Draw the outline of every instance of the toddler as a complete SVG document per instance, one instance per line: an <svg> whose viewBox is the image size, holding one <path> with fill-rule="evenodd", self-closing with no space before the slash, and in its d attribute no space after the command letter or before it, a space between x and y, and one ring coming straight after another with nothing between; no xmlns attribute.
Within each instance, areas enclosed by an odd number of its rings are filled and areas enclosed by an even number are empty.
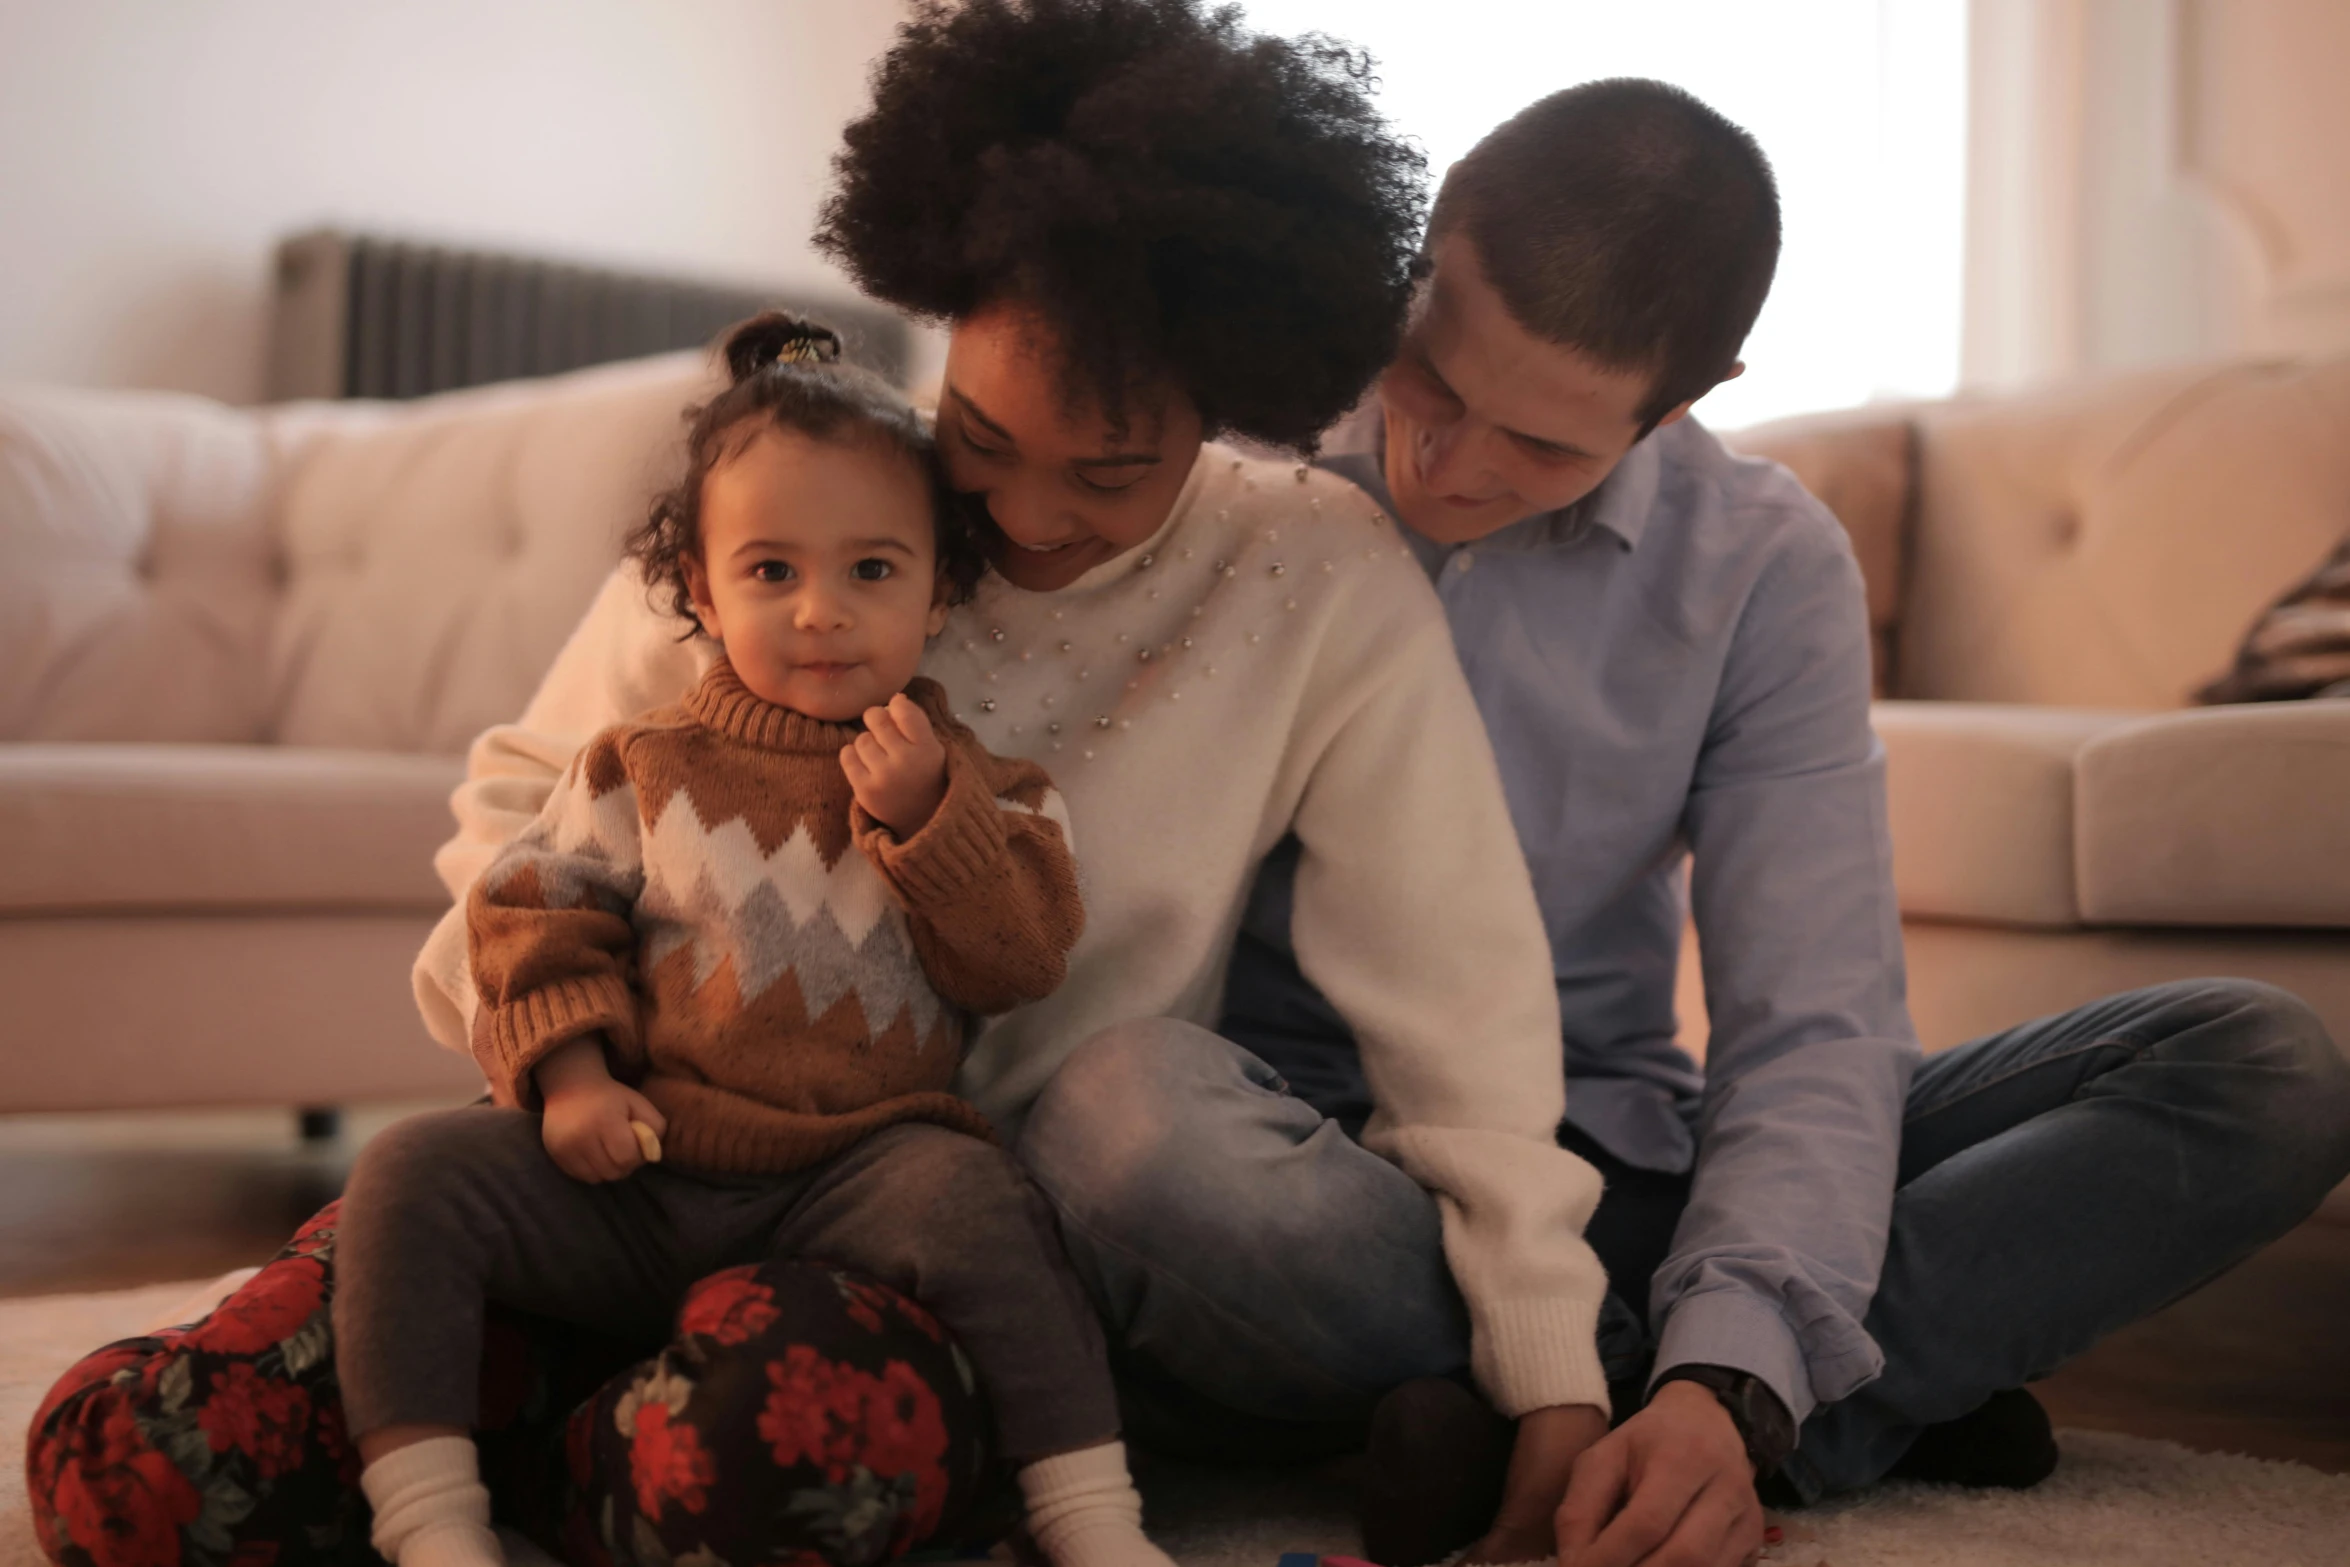
<svg viewBox="0 0 2350 1567"><path fill-rule="evenodd" d="M472 1043L495 1102L405 1121L365 1149L344 1204L335 1313L339 1379L382 1554L403 1567L474 1567L500 1560L471 1438L485 1300L658 1342L691 1282L729 1265L804 1254L869 1273L914 1295L956 1334L990 1393L1000 1453L1016 1463L1033 1536L1054 1567L1172 1567L1141 1533L1100 1332L1043 1207L974 1109L951 1092L966 1014L998 1013L1053 990L1083 921L1060 798L1039 768L986 753L915 667L982 566L950 507L922 421L880 381L840 365L833 334L777 314L738 327L725 347L733 385L692 416L689 471L631 542L649 577L723 654L684 703L607 729L585 745L544 808L471 889L469 954L480 1001Z"/></svg>

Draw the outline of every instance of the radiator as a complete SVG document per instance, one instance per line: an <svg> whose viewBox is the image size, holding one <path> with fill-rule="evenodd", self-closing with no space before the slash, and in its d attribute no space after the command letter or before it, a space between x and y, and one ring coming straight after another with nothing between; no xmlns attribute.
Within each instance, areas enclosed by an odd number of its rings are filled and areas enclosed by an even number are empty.
<svg viewBox="0 0 2350 1567"><path fill-rule="evenodd" d="M402 398L709 344L728 325L761 309L782 307L822 322L842 334L847 358L902 383L911 337L904 318L876 305L594 268L548 259L449 248L323 229L288 238L278 249L268 392L272 398Z"/></svg>

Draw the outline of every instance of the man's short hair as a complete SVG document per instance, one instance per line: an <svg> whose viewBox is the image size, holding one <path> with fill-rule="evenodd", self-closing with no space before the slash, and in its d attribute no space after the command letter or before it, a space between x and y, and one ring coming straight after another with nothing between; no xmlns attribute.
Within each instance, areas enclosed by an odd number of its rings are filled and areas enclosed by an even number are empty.
<svg viewBox="0 0 2350 1567"><path fill-rule="evenodd" d="M1530 333L1587 354L1610 369L1650 371L1656 381L1640 413L1644 433L1673 408L1702 394L1728 375L1770 289L1780 243L1779 204L1770 165L1754 138L1691 95L1664 82L1626 78L1589 82L1546 96L1489 133L1446 175L1427 232L1429 252L1455 229L1466 234L1509 313Z"/></svg>

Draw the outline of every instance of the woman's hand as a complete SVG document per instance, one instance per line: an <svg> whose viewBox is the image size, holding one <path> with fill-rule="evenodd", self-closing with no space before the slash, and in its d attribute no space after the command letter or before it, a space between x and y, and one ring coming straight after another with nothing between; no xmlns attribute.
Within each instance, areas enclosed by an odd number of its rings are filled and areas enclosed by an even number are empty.
<svg viewBox="0 0 2350 1567"><path fill-rule="evenodd" d="M1557 1554L1555 1515L1569 1487L1570 1474L1579 1456L1608 1434L1607 1416L1594 1406L1554 1406L1532 1411L1521 1418L1505 1482L1503 1501L1493 1526L1463 1557L1463 1567L1548 1560Z"/></svg>
<svg viewBox="0 0 2350 1567"><path fill-rule="evenodd" d="M841 751L841 761L858 804L902 839L912 837L933 818L947 791L946 753L925 712L911 699L900 692L885 706L868 709L863 718L866 732Z"/></svg>
<svg viewBox="0 0 2350 1567"><path fill-rule="evenodd" d="M657 1137L666 1130L665 1117L646 1097L612 1078L605 1064L600 1041L590 1036L567 1041L538 1064L535 1075L543 1101L542 1138L550 1157L564 1173L581 1182L596 1183L625 1179L646 1161L647 1150L630 1123L642 1123Z"/></svg>

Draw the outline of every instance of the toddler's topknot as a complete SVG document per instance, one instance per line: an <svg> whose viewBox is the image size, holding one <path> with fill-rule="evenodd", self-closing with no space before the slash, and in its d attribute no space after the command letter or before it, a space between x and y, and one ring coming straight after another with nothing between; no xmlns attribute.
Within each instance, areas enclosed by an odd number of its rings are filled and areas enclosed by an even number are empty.
<svg viewBox="0 0 2350 1567"><path fill-rule="evenodd" d="M626 555L638 562L647 583L686 624L685 637L700 635L685 565L701 556L700 503L704 479L718 463L738 451L763 427L781 428L829 442L873 441L923 474L931 489L939 574L951 604L965 602L988 567L969 501L948 489L927 422L899 392L873 373L841 362L842 340L831 328L785 312L769 310L730 329L721 346L732 384L707 403L686 410L688 467L680 482L654 499L647 521L626 540Z"/></svg>
<svg viewBox="0 0 2350 1567"><path fill-rule="evenodd" d="M838 334L825 326L779 311L769 311L754 317L730 330L723 349L734 383L739 384L763 370L781 364L836 364L841 358L842 342Z"/></svg>

